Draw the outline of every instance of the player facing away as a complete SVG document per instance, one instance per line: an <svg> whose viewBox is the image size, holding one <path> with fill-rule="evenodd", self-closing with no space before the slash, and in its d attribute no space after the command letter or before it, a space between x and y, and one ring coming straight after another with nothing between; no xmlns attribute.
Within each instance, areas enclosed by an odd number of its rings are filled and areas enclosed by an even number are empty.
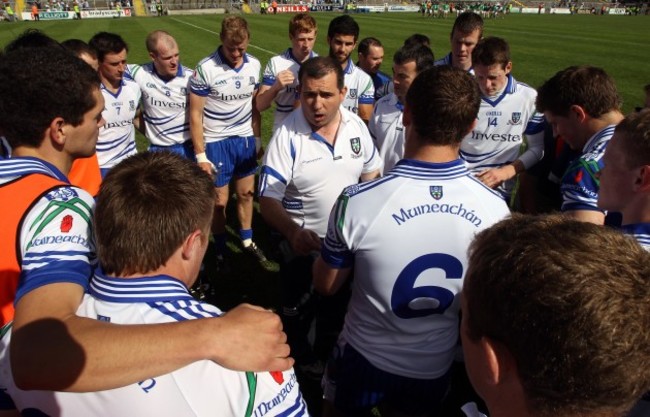
<svg viewBox="0 0 650 417"><path fill-rule="evenodd" d="M382 163L364 123L358 117L341 106L345 96L344 75L339 63L328 57L315 57L305 62L299 70L301 106L289 115L271 139L263 164L259 189L261 213L267 223L282 235L281 248L284 256L279 265L282 284L282 317L292 350L299 366L305 367L316 363L316 358L307 337L314 317L314 310L319 310L318 299L314 297L310 279L314 253L318 253L327 229L327 219L339 193L346 186L377 177ZM320 342L321 328L317 327L316 342Z"/></svg>
<svg viewBox="0 0 650 417"><path fill-rule="evenodd" d="M283 120L288 116L299 103L297 88L299 82L298 77L299 66L308 59L318 55L313 50L317 34L317 24L314 18L306 13L298 13L292 17L289 23L289 38L292 45L285 52L270 59L265 68L262 82L256 100L257 110L261 112L269 108L275 102L275 108L273 128L273 132L278 129Z"/></svg>
<svg viewBox="0 0 650 417"><path fill-rule="evenodd" d="M383 173L388 172L404 156L405 136L405 131L402 119L406 94L410 86L419 73L433 66L434 56L432 52L427 46L416 44L411 46L402 46L395 54L393 58L393 82L394 92L380 99L375 105L368 127L378 149L381 158L384 162Z"/></svg>
<svg viewBox="0 0 650 417"><path fill-rule="evenodd" d="M537 112L535 102L537 94L534 89L515 80L511 73L513 67L508 43L503 38L489 37L480 41L471 53L475 77L481 91L481 104L477 117L477 124L461 143L461 155L467 163L469 168L483 183L499 192L507 202L514 188L516 175L536 164L542 158L544 151L544 137L545 121L543 115Z"/></svg>
<svg viewBox="0 0 650 417"><path fill-rule="evenodd" d="M361 40L358 46L358 61L356 65L369 75L373 82L373 87L375 92L374 97L375 102L388 94L392 91L391 77L379 70L384 59L384 50L383 46L379 40L373 37L369 37Z"/></svg>
<svg viewBox="0 0 650 417"><path fill-rule="evenodd" d="M631 239L614 230L560 216L532 216L516 215L477 235L469 250L469 265L462 292L462 345L470 379L477 391L486 401L491 417L540 417L544 416L589 417L623 417L650 384L650 362L649 347L650 299L650 255Z"/></svg>
<svg viewBox="0 0 650 417"><path fill-rule="evenodd" d="M189 81L195 71L180 64L179 48L176 41L168 32L157 30L148 34L145 44L152 62L142 65L127 65L126 77L136 82L142 92L142 120L144 127L144 133L150 143L149 149L154 151L159 150L167 150L178 153L190 159L194 159L194 152L192 146L189 123Z"/></svg>
<svg viewBox="0 0 650 417"><path fill-rule="evenodd" d="M553 134L562 138L572 149L580 152L579 156L572 161L562 178L560 188L563 200L561 210L577 220L603 224L605 219L605 212L597 206L597 202L600 184L597 174L603 166L602 158L608 143L614 132L614 128L624 117L620 110L621 102L614 81L603 69L589 66L573 66L560 71L548 80L538 89L537 106L553 129Z"/></svg>
<svg viewBox="0 0 650 417"><path fill-rule="evenodd" d="M472 51L482 37L484 22L480 15L470 11L459 14L455 21L450 35L451 51L449 54L435 62L435 66L444 65L449 65L469 72L473 74L472 61Z"/></svg>
<svg viewBox="0 0 650 417"><path fill-rule="evenodd" d="M222 312L216 307L193 299L188 290L196 280L209 240L215 193L212 178L193 162L173 152L147 152L127 159L117 166L106 176L97 199L93 221L100 266L95 272L88 291L76 312L81 316L110 323L132 325L154 323L168 323L221 316ZM307 416L308 412L293 371L252 373L228 370L210 361L199 361L172 372L108 391L77 393L42 391L23 391L16 388L9 372L3 372L0 378L0 390L11 398L19 411L29 414L71 416L90 415L101 416L153 415L166 416L259 416L266 415ZM10 337L9 333L3 335L0 345L6 354ZM9 369L9 356L0 354L3 368ZM165 181L159 181L160 172L165 172ZM162 220L167 227L158 227Z"/></svg>
<svg viewBox="0 0 650 417"><path fill-rule="evenodd" d="M329 46L329 56L339 63L344 71L345 75L345 86L347 89L346 97L342 105L348 110L358 115L367 124L372 113L374 101L374 88L372 80L369 75L355 65L350 57L357 43L360 31L359 26L355 20L348 15L344 15L334 18L330 23L328 29L327 41Z"/></svg>
<svg viewBox="0 0 650 417"><path fill-rule="evenodd" d="M472 127L480 102L480 91L467 72L447 66L430 68L420 73L407 92L403 119L407 134L405 156L385 177L371 182L347 187L340 196L332 212L321 254L314 264L314 287L323 294L335 293L354 270L354 281L344 327L323 379L327 415L360 415L377 406L385 416L425 416L437 409L448 391L450 371L458 340L459 296L467 266L466 250L475 234L507 216L509 211L504 201L469 172L459 154L460 141Z"/></svg>
<svg viewBox="0 0 650 417"><path fill-rule="evenodd" d="M217 256L217 266L223 270L225 265L224 255L226 250L226 207L230 193L229 183L234 179L238 220L240 224L239 233L244 249L262 263L267 261L263 253L253 241L252 219L253 215L254 175L257 169L257 157L261 147L260 130L261 116L255 105L255 98L259 88L260 64L256 58L246 52L250 38L247 21L238 16L228 16L222 20L220 36L221 44L213 54L199 62L190 83L190 128L197 162L207 172L213 175L217 194L213 224L213 231Z"/></svg>
<svg viewBox="0 0 650 417"><path fill-rule="evenodd" d="M221 317L167 324L122 326L77 316L76 311L88 285L94 260L94 246L89 224L94 200L80 189L66 185L65 174L74 159L92 153L101 126L104 103L97 72L78 59L56 47L44 47L22 52L5 53L0 61L0 128L15 151L14 157L2 161L0 192L8 194L1 201L12 201L11 210L3 211L3 230L16 230L16 234L4 233L0 241L5 253L14 253L21 258L2 257L2 272L13 271L13 278L1 279L4 285L14 279L17 283L10 359L17 387L28 390L98 391L123 386L163 374L199 360L212 360L232 369L253 370L287 370L293 363L279 317L259 307L240 305ZM58 69L49 76L41 77L53 67ZM3 288L1 295L12 294Z"/></svg>
<svg viewBox="0 0 650 417"><path fill-rule="evenodd" d="M135 138L134 122L138 123L136 117L141 95L138 85L132 81L124 78L126 67L128 47L125 41L117 34L105 32L99 32L90 39L89 44L96 52L99 63L99 72L101 83L101 89L105 102L103 117L106 122L102 128L97 143L97 154L102 176L105 176L110 169L122 160L131 155L137 153Z"/></svg>

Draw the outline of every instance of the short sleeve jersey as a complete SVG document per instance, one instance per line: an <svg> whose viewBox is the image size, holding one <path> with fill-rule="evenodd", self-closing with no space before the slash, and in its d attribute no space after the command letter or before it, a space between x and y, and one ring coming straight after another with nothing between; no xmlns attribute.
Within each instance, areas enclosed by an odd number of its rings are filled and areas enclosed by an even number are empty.
<svg viewBox="0 0 650 417"><path fill-rule="evenodd" d="M509 214L506 204L497 194L480 183L467 169L461 159L437 164L403 159L381 179L348 187L339 198L331 214L321 255L324 261L334 269L354 267L352 295L349 303L341 338L349 343L377 368L396 375L420 379L433 379L442 376L451 366L458 341L459 297L467 267L467 249L475 234L489 227Z"/></svg>
<svg viewBox="0 0 650 417"><path fill-rule="evenodd" d="M379 154L384 163L383 171L386 172L393 168L395 165L404 155L405 131L402 120L403 112L403 106L399 101L396 94L392 93L379 100L376 104L368 126L370 132L379 151Z"/></svg>
<svg viewBox="0 0 650 417"><path fill-rule="evenodd" d="M358 108L360 104L368 104L372 105L374 102L374 94L375 94L373 82L369 75L367 74L353 63L350 58L346 67L344 70L344 83L348 90L347 91L346 96L342 104L343 107L352 112L358 115Z"/></svg>
<svg viewBox="0 0 650 417"><path fill-rule="evenodd" d="M604 154L606 147L614 133L615 125L610 125L593 135L584 146L582 154L571 162L561 180L560 189L563 199L561 210L566 211L582 210L601 211L597 206L597 202L600 182L596 175L603 167L602 158Z"/></svg>
<svg viewBox="0 0 650 417"><path fill-rule="evenodd" d="M91 222L94 200L88 193L79 188L71 186L62 186L49 191L35 202L23 218L19 231L16 244L20 266L20 278L15 298L16 302L29 292L44 285L55 283L74 283L86 288L95 262L95 249L91 237ZM19 158L0 159L0 185L16 181L25 176L36 173L46 175L67 183L66 177L54 166L44 161L33 158Z"/></svg>
<svg viewBox="0 0 650 417"><path fill-rule="evenodd" d="M105 100L105 107L102 113L105 124L100 130L96 148L100 168L111 168L127 157L136 153L135 131L133 123L140 100L141 94L139 86L131 80L124 79L115 95L102 84L101 91Z"/></svg>
<svg viewBox="0 0 650 417"><path fill-rule="evenodd" d="M325 236L328 217L337 197L346 186L357 183L361 175L381 168L382 164L364 122L355 115L341 107L341 124L333 147L318 134L314 133L305 118L301 109L294 110L271 139L264 158L259 185L259 195L279 200L291 218L298 224L318 234L321 238Z"/></svg>
<svg viewBox="0 0 650 417"><path fill-rule="evenodd" d="M307 416L308 412L293 370L283 372L261 373L239 372L226 369L210 361L205 360L196 362L170 373L116 389L92 393L79 393L35 391L23 391L16 388L7 372L0 376L0 388L7 388L7 392L19 410L38 410L46 415L79 416L103 415L110 416L181 416L260 417L266 415ZM93 279L89 289L77 311L78 315L112 323L133 325L155 323L165 323L220 316L221 311L213 306L193 299L182 282L165 275L136 278L113 278L98 272ZM8 342L6 335L2 340L3 352ZM4 368L9 358L5 355L1 359Z"/></svg>
<svg viewBox="0 0 650 417"><path fill-rule="evenodd" d="M524 136L544 132L545 122L543 115L536 110L535 102L537 94L535 90L524 84L516 81L512 76L508 74L508 81L503 93L493 100L483 95L477 119L477 126L461 141L461 155L466 161L470 170L476 172L484 169L498 167L512 163L520 157ZM522 160L527 167L533 165L537 160Z"/></svg>
<svg viewBox="0 0 650 417"><path fill-rule="evenodd" d="M294 74L294 82L276 95L274 101L276 105L274 120L273 130L277 129L284 119L293 111L295 102L297 98L297 88L299 83L298 76L298 72L300 68L300 64L295 58L292 53L292 49L288 48L285 52L279 55L272 57L267 64L264 70L262 84L268 86L272 86L275 82L277 74L282 71L289 70ZM309 59L318 55L312 51Z"/></svg>
<svg viewBox="0 0 650 417"><path fill-rule="evenodd" d="M220 47L215 53L199 62L190 83L191 93L207 98L204 109L203 117L204 137L206 143L215 142L234 136L253 136L252 124L253 97L258 88L261 67L259 61L250 54L245 54L243 64L238 68L232 68L220 52Z"/></svg>
<svg viewBox="0 0 650 417"><path fill-rule="evenodd" d="M127 76L137 83L142 93L142 107L145 126L145 134L150 143L157 146L170 146L183 143L191 139L189 128L189 81L195 71L179 64L177 75L168 81L163 80L157 73L153 63L148 63L143 65L128 65Z"/></svg>

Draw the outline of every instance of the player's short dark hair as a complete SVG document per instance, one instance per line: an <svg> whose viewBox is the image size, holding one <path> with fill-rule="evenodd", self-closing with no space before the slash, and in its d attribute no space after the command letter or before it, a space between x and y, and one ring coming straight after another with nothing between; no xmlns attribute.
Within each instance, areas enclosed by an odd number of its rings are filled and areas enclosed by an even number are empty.
<svg viewBox="0 0 650 417"><path fill-rule="evenodd" d="M99 32L92 37L89 42L88 45L96 51L98 61L102 62L107 54L118 54L124 50L128 51L128 46L127 44L120 35L114 33L104 32Z"/></svg>
<svg viewBox="0 0 650 417"><path fill-rule="evenodd" d="M328 28L328 32L327 36L331 39L338 35L352 35L356 43L359 36L360 30L358 23L354 19L348 15L342 15L333 19L330 23Z"/></svg>
<svg viewBox="0 0 650 417"><path fill-rule="evenodd" d="M483 32L484 22L482 18L479 14L470 11L461 13L455 20L451 32L450 37L453 37L455 30L463 34L470 34L476 30L479 30L479 40L482 36Z"/></svg>
<svg viewBox="0 0 650 417"><path fill-rule="evenodd" d="M46 47L51 48L60 48L61 44L38 29L27 29L6 45L4 51L7 53L21 49L32 48L42 48Z"/></svg>
<svg viewBox="0 0 650 417"><path fill-rule="evenodd" d="M61 45L66 49L72 52L75 56L80 57L85 53L93 58L97 59L97 55L96 51L92 48L85 42L79 39L69 39L62 42Z"/></svg>
<svg viewBox="0 0 650 417"><path fill-rule="evenodd" d="M204 238L207 240L214 207L215 191L212 179L195 163L171 152L145 152L127 158L111 169L102 182L97 198L93 224L99 262L105 272L119 276L148 273L163 266L189 235L198 229L204 231ZM164 172L164 181L160 178Z"/></svg>
<svg viewBox="0 0 650 417"><path fill-rule="evenodd" d="M360 54L367 55L371 46L374 47L383 47L382 43L376 38L372 37L368 37L361 40L358 45L358 53Z"/></svg>
<svg viewBox="0 0 650 417"><path fill-rule="evenodd" d="M291 18L289 22L289 34L294 36L300 33L307 33L313 31L317 31L317 23L315 19L308 13L298 13Z"/></svg>
<svg viewBox="0 0 650 417"><path fill-rule="evenodd" d="M430 68L420 73L411 84L406 96L406 105L412 119L410 129L414 129L420 139L436 145L459 145L464 136L468 133L477 115L480 104L480 92L477 84L467 72L448 66L439 66Z"/></svg>
<svg viewBox="0 0 650 417"><path fill-rule="evenodd" d="M408 37L404 42L404 46L409 46L417 44L420 44L425 46L430 47L430 38L424 34L420 34L416 33Z"/></svg>
<svg viewBox="0 0 650 417"><path fill-rule="evenodd" d="M634 112L627 115L615 128L616 138L621 144L627 168L636 168L645 165L650 165L650 109L643 109L638 112Z"/></svg>
<svg viewBox="0 0 650 417"><path fill-rule="evenodd" d="M45 132L55 118L60 117L69 125L78 126L83 121L84 115L96 105L94 94L99 88L100 82L97 72L83 61L62 48L41 47L21 49L4 54L0 59L0 129L12 147L25 146L35 148L41 145Z"/></svg>
<svg viewBox="0 0 650 417"><path fill-rule="evenodd" d="M429 68L433 67L435 59L432 50L427 46L419 44L415 44L408 46L403 46L396 51L393 58L394 64L403 65L413 60L416 64L416 71L419 73Z"/></svg>
<svg viewBox="0 0 650 417"><path fill-rule="evenodd" d="M489 66L497 64L501 66L501 68L505 68L510 61L511 63L510 49L509 45L505 39L497 37L487 37L479 41L472 52L472 65L479 65Z"/></svg>
<svg viewBox="0 0 650 417"><path fill-rule="evenodd" d="M303 77L307 77L315 79L320 79L333 72L336 74L337 84L337 88L340 90L344 88L344 74L340 64L339 64L330 57L320 56L307 59L300 67L298 77L301 85L303 82Z"/></svg>
<svg viewBox="0 0 650 417"><path fill-rule="evenodd" d="M612 229L559 216L527 216L515 215L478 234L469 249L469 265L462 294L466 303L466 334L470 340L490 339L504 346L514 358L528 406L541 415L590 415L596 411L606 415L623 415L648 388L650 381L650 331L650 293L648 285L650 278L650 254L640 247L635 240Z"/></svg>
<svg viewBox="0 0 650 417"><path fill-rule="evenodd" d="M619 110L621 106L621 100L616 88L614 81L603 69L591 66L571 66L557 73L539 87L536 102L537 109L541 112L549 111L557 116L568 116L571 106L576 105L581 106L589 116L597 118L608 112Z"/></svg>

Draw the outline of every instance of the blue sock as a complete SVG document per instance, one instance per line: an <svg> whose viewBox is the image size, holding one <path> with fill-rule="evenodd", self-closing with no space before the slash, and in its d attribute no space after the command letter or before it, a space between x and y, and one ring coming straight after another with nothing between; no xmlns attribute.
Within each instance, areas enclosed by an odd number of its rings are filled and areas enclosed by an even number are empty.
<svg viewBox="0 0 650 417"><path fill-rule="evenodd" d="M248 247L252 243L253 231L252 229L240 229L239 232L242 243L244 247Z"/></svg>

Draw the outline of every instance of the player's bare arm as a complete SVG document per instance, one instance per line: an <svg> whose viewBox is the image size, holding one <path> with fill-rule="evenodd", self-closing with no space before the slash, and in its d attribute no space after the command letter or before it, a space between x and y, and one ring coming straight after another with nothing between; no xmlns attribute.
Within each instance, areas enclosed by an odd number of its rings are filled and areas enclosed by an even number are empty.
<svg viewBox="0 0 650 417"><path fill-rule="evenodd" d="M315 289L320 293L324 295L331 295L337 292L350 274L351 268L335 269L331 267L319 256L314 263L313 268L313 284Z"/></svg>
<svg viewBox="0 0 650 417"><path fill-rule="evenodd" d="M374 170L374 171L367 173L361 174L360 179L361 182L364 182L372 180L380 177L380 170Z"/></svg>
<svg viewBox="0 0 650 417"><path fill-rule="evenodd" d="M192 137L192 141L195 153L197 156L197 162L202 169L211 175L214 175L214 166L209 162L205 156L205 148L203 120L203 113L207 97L203 97L192 93L190 95L190 132ZM200 158L202 153L204 158Z"/></svg>
<svg viewBox="0 0 650 417"><path fill-rule="evenodd" d="M16 384L23 389L40 389L82 392L104 390L127 385L173 371L198 360L213 360L221 365L232 369L253 371L289 369L293 363L279 317L259 307L242 304L219 318L192 320L180 323L124 326L76 316L75 312L84 292L83 287L69 283L58 283L44 286L34 290L22 297L16 307L16 316L11 344L11 363Z"/></svg>
<svg viewBox="0 0 650 417"><path fill-rule="evenodd" d="M273 101L279 92L286 88L286 86L290 85L294 82L295 78L293 74L290 70L282 70L277 75L274 84L270 86L262 85L260 88L256 105L257 110L261 112L271 107Z"/></svg>
<svg viewBox="0 0 650 417"><path fill-rule="evenodd" d="M373 104L359 104L358 107L358 115L368 126L368 124L373 112L374 106Z"/></svg>
<svg viewBox="0 0 650 417"><path fill-rule="evenodd" d="M253 133L255 137L256 150L257 154L257 159L261 159L264 154L264 148L261 141L261 114L257 107L257 102L259 95L259 90L256 90L252 98L253 102L252 107L252 127Z"/></svg>
<svg viewBox="0 0 650 417"><path fill-rule="evenodd" d="M283 207L280 201L270 197L260 197L260 211L265 221L272 227L281 233L289 242L292 248L297 255L307 255L311 252L316 251L320 251L321 243L319 236L314 231L300 227L296 222L291 219Z"/></svg>

